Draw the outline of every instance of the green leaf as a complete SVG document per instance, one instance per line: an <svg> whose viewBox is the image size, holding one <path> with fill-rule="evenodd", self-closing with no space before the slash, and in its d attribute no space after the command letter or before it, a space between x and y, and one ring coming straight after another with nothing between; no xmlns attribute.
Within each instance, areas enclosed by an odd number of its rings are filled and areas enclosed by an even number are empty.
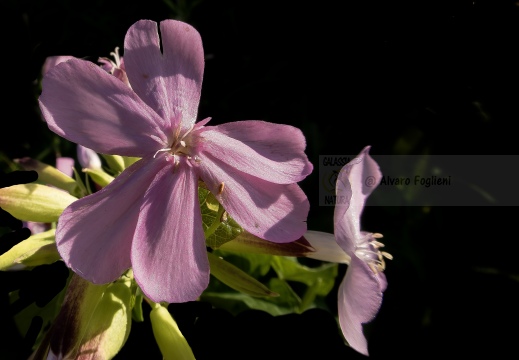
<svg viewBox="0 0 519 360"><path fill-rule="evenodd" d="M318 285L316 292L317 295L326 296L333 288L338 271L338 264L334 263L326 263L316 268L311 268L299 263L296 258L275 256L272 260L272 266L278 275L280 279L300 282L310 286Z"/></svg>
<svg viewBox="0 0 519 360"><path fill-rule="evenodd" d="M218 256L208 252L208 257L210 265L211 274L230 287L236 290L252 296L278 296L278 294L272 291L256 279L232 264L226 261Z"/></svg>
<svg viewBox="0 0 519 360"><path fill-rule="evenodd" d="M43 307L39 307L34 302L24 308L14 316L14 321L20 334L26 335L30 328L33 318L38 317L42 319L42 327L36 338L33 348L33 350L37 348L45 336L45 330L50 327L60 310L61 305L65 296L66 288L65 286L60 292ZM9 298L10 304L14 305L19 300L19 290L15 290L9 294Z"/></svg>
<svg viewBox="0 0 519 360"><path fill-rule="evenodd" d="M280 295L277 297L254 297L243 293L220 290L212 291L205 291L202 295L200 300L210 302L214 306L228 311L235 315L243 311L251 309L264 311L274 316L293 313L298 311L301 300L298 296L290 287L287 283L279 279L274 278L269 281L269 288Z"/></svg>
<svg viewBox="0 0 519 360"><path fill-rule="evenodd" d="M207 232L209 228L211 233L206 239L206 245L212 248L216 249L226 242L230 241L240 234L243 230L240 225L233 220L223 209L218 203L215 204L214 200L216 200L209 190L199 186L199 199L201 211L204 231ZM216 208L219 209L215 211Z"/></svg>
<svg viewBox="0 0 519 360"><path fill-rule="evenodd" d="M263 254L243 253L239 253L224 251L221 248L212 252L216 255L224 257L227 261L233 264L253 277L258 278L265 276L271 268L272 256Z"/></svg>

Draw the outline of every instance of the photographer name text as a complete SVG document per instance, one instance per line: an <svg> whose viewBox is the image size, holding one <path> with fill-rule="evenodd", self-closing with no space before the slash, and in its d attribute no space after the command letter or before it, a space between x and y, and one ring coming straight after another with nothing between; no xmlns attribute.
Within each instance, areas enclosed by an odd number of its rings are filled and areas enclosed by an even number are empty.
<svg viewBox="0 0 519 360"><path fill-rule="evenodd" d="M425 177L418 175L411 177L392 177L387 175L382 177L380 185L399 186L411 186L409 185L418 186L422 186L427 188L433 186L451 186L451 176L442 177L436 176L431 176ZM366 185L370 186L367 180Z"/></svg>

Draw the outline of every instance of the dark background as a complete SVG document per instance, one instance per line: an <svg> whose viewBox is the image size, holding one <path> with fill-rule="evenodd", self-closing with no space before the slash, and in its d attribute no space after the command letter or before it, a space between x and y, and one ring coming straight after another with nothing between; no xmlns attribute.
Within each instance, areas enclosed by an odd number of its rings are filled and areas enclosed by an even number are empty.
<svg viewBox="0 0 519 360"><path fill-rule="evenodd" d="M301 183L312 204L308 220L309 229L333 232L333 207L319 207L319 155L357 154L365 145L372 145L372 154L496 155L516 154L516 133L519 66L519 5L513 1L374 1L353 2L251 1L73 1L30 0L1 2L3 58L0 141L0 161L4 171L11 171L7 159L29 156L53 163L56 154L74 157L74 146L55 138L39 117L36 100L39 91L35 84L46 56L71 55L95 60L122 46L126 31L137 19L161 20L172 18L187 21L200 31L207 56L199 118L212 117L212 124L240 120L257 119L298 126L307 137L307 153L316 170ZM387 251L394 255L386 271L389 284L381 310L368 329L371 358L426 358L446 355L503 358L516 351L519 294L518 237L514 225L519 212L515 206L499 206L422 207L418 206L367 207L362 218L364 229L384 233ZM172 304L170 308L198 358L270 358L331 359L364 358L342 344L339 331L331 314L316 309L297 315L275 317L254 311L236 317L203 303ZM517 163L483 161L471 177L490 186L484 189L502 201L517 194ZM161 358L147 322L134 325L130 338L117 358L128 358L139 353ZM13 330L7 307L2 325L9 334L0 336L0 354L27 356L27 344ZM2 274L1 281L12 281L12 274ZM330 295L331 307L336 299L336 288ZM6 308L6 294L1 292L2 304ZM341 267L339 280L346 269Z"/></svg>

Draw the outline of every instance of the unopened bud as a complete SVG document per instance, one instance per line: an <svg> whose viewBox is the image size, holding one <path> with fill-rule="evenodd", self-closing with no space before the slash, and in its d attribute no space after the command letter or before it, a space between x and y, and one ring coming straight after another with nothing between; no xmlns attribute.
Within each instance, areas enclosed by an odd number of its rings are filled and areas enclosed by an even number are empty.
<svg viewBox="0 0 519 360"><path fill-rule="evenodd" d="M46 222L56 222L65 208L78 199L66 192L49 186L31 183L31 184L14 185L0 189L0 207L16 218L23 221Z"/></svg>

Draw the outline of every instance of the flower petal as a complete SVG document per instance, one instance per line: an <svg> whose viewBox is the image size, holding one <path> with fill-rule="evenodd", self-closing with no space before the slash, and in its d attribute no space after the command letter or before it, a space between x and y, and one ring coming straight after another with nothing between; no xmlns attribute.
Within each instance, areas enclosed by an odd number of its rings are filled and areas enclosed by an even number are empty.
<svg viewBox="0 0 519 360"><path fill-rule="evenodd" d="M73 169L74 169L75 160L73 158L69 157L57 157L56 160L56 168L62 172L66 175L70 177L73 177L74 173Z"/></svg>
<svg viewBox="0 0 519 360"><path fill-rule="evenodd" d="M59 135L73 142L90 148L99 153L113 154L142 157L168 145L167 138L159 127L162 121L158 115L150 108L127 86L113 76L107 73L98 66L88 61L73 58L52 67L43 79L42 86L43 91L38 101L44 117L50 129Z"/></svg>
<svg viewBox="0 0 519 360"><path fill-rule="evenodd" d="M352 254L358 241L361 239L360 218L362 212L367 198L380 183L382 175L378 165L369 154L370 146L366 146L356 158L352 160L342 168L338 177L336 185L336 191L337 199L334 212L334 231L337 241L346 253Z"/></svg>
<svg viewBox="0 0 519 360"><path fill-rule="evenodd" d="M205 154L197 167L201 178L229 214L246 230L254 235L266 240L280 243L289 242L299 239L305 232L307 228L306 220L309 210L309 201L297 183L287 185L272 183L237 170L218 158L214 157L210 154Z"/></svg>
<svg viewBox="0 0 519 360"><path fill-rule="evenodd" d="M130 259L131 243L134 235L140 208L144 194L154 175L165 162L150 157L142 159L124 171L109 184L101 190L76 201L66 208L59 219L56 234L56 241L58 249L67 266L84 278L98 284L106 283L115 280L127 269L131 266Z"/></svg>
<svg viewBox="0 0 519 360"><path fill-rule="evenodd" d="M155 302L161 302L176 303L196 300L207 286L209 281L209 266L202 224L201 212L198 201L198 177L189 165L181 159L177 166L165 166L157 172L151 185L145 195L132 247L131 256L135 279L145 294ZM165 154L158 156L162 159L174 159Z"/></svg>
<svg viewBox="0 0 519 360"><path fill-rule="evenodd" d="M216 154L229 165L243 172L268 181L280 184L287 184L301 181L312 172L313 166L309 161L305 153L306 142L304 136L300 130L291 126L260 121L250 120L233 122L216 126L204 127L199 133L202 140L199 144L201 152Z"/></svg>
<svg viewBox="0 0 519 360"><path fill-rule="evenodd" d="M368 354L367 341L363 333L362 325L371 321L377 314L381 306L384 291L387 284L384 273L378 272L376 275L367 264L356 256L353 256L347 270L338 292L338 305L339 323L345 338L350 346L357 351L367 356Z"/></svg>
<svg viewBox="0 0 519 360"><path fill-rule="evenodd" d="M164 20L160 24L163 54L161 52L157 23L149 20L140 20L130 27L125 38L124 63L130 83L135 92L168 123L164 125L174 130L180 126L183 134L196 121L203 77L204 65L204 55L201 38L197 30L191 26L183 22L172 20ZM174 131L170 131L173 136Z"/></svg>
<svg viewBox="0 0 519 360"><path fill-rule="evenodd" d="M42 67L42 74L44 75L53 67L58 64L62 62L64 62L72 58L75 58L72 56L50 56L46 58Z"/></svg>
<svg viewBox="0 0 519 360"><path fill-rule="evenodd" d="M303 239L307 241L315 250L314 252L310 252L304 256L323 261L349 264L351 259L349 255L345 253L336 241L334 234L317 231L308 230L304 235Z"/></svg>

